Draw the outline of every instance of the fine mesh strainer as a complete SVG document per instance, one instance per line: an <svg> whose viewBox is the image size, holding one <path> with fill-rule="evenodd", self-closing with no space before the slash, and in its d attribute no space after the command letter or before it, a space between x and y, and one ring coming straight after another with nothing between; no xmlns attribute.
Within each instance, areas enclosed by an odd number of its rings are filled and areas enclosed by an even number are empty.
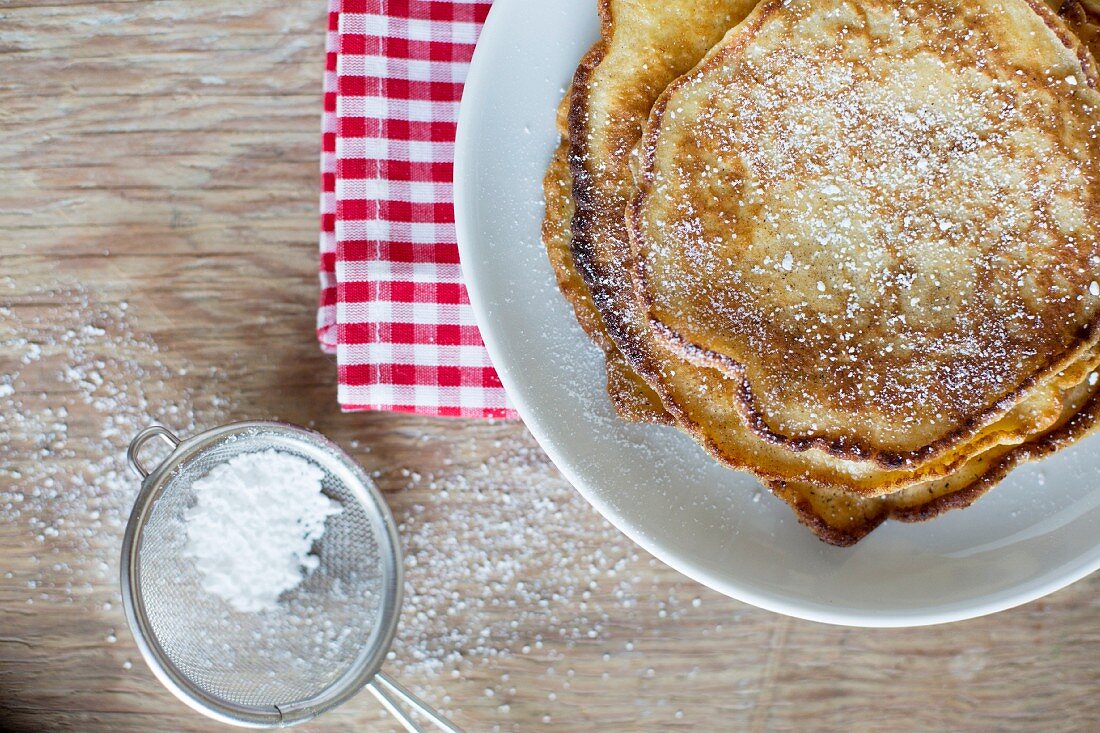
<svg viewBox="0 0 1100 733"><path fill-rule="evenodd" d="M241 422L213 429L181 441L163 426L153 426L139 433L129 445L128 462L144 479L124 535L121 568L122 594L128 621L142 654L157 677L184 702L199 711L227 723L252 727L282 727L302 722L341 704L366 686L409 732L422 730L399 702L417 711L441 729L459 733L457 728L379 670L394 636L402 595L402 563L394 521L383 499L360 467L333 443L317 433L283 423ZM195 503L194 482L237 455L273 450L306 460L323 471L323 493L340 504L342 511L326 518L324 534L311 550L320 563L298 586L280 596L278 613L245 613L205 590L197 567L184 551L187 540L185 514ZM153 471L146 470L138 454L145 443L156 437L170 444L172 451ZM260 519L242 515L234 520L243 525Z"/></svg>

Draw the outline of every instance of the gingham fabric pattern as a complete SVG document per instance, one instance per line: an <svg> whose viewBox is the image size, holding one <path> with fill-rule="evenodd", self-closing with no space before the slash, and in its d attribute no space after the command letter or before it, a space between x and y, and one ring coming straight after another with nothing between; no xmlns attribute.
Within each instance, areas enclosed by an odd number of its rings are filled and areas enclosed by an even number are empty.
<svg viewBox="0 0 1100 733"><path fill-rule="evenodd" d="M337 291L335 267L336 257L336 235L335 231L336 211L335 189L336 167L336 135L337 129L336 110L338 27L340 0L329 0L325 46L325 64L324 68L321 159L320 234L320 266L319 270L320 290L317 325L317 335L322 348L326 353L335 354L337 347L336 310Z"/></svg>
<svg viewBox="0 0 1100 733"><path fill-rule="evenodd" d="M407 0L332 0L327 49L322 165L321 297L317 333L323 349L335 352L339 374L338 399L343 410L391 410L439 416L478 417L515 417L485 349L471 310L458 259L453 208L453 166L454 138L462 86L479 32L491 4L483 1Z"/></svg>

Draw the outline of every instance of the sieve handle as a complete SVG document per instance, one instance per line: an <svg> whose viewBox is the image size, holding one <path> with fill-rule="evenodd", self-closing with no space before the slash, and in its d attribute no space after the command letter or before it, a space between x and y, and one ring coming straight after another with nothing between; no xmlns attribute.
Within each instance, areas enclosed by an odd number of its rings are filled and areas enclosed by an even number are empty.
<svg viewBox="0 0 1100 733"><path fill-rule="evenodd" d="M402 727L409 733L424 733L423 729L413 720L410 714L399 705L398 701L383 689L372 682L366 685L367 689L371 692L388 712L401 723Z"/></svg>
<svg viewBox="0 0 1100 733"><path fill-rule="evenodd" d="M423 733L421 729L406 711L396 704L399 700L418 712L433 723L438 729L447 733L463 733L460 729L394 680L383 673L379 672L366 686L390 713L399 720L409 733Z"/></svg>
<svg viewBox="0 0 1100 733"><path fill-rule="evenodd" d="M151 473L144 467L139 458L139 453L146 442L154 437L159 437L170 445L174 449L181 442L173 433L163 426L153 425L139 432L130 442L127 452L127 460L132 469L144 479Z"/></svg>

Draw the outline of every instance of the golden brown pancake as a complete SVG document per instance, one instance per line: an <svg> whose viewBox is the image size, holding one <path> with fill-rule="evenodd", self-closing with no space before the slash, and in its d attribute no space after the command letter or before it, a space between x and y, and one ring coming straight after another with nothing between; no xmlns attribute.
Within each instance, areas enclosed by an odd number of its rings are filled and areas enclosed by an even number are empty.
<svg viewBox="0 0 1100 733"><path fill-rule="evenodd" d="M891 468L923 462L968 440L1092 349L1100 335L1100 191L1097 72L1089 54L1046 6L1024 0L766 0L691 73L674 82L656 103L642 141L638 193L630 215L637 292L655 337L683 358L736 380L744 419L760 436L799 451L812 446L852 461L873 460Z"/></svg>
<svg viewBox="0 0 1100 733"><path fill-rule="evenodd" d="M653 76L659 68L667 75L674 64L666 60L659 63L652 56L668 52L667 43L647 43L638 37L659 28L668 31L669 18L659 25L634 18L615 3L605 4L603 38L584 59L574 79L569 122L570 160L576 209L573 220L574 261L589 287L608 333L636 370L657 391L666 409L714 455L730 466L751 470L765 480L799 480L844 487L871 495L885 493L922 480L937 477L966 457L954 455L933 465L910 464L884 473L874 461L859 463L835 456L815 445L798 452L749 428L742 417L742 382L717 369L702 367L671 354L650 332L630 286L628 253L622 252L627 230L620 207L630 186L629 154L649 101L645 95L664 81ZM1020 442L1027 434L999 436L999 442Z"/></svg>
<svg viewBox="0 0 1100 733"><path fill-rule="evenodd" d="M943 511L968 506L1018 463L1045 454L1054 445L1069 442L1070 434L1060 428L1059 438L1042 437L1015 447L998 447L971 461L945 478L928 481L883 497L863 497L841 489L802 482L768 482L770 490L793 509L800 521L827 543L843 546L852 545L890 517L907 522L930 518ZM607 343L607 337L587 293L587 287L572 268L571 258L562 255L568 252L568 215L573 210L568 188L568 169L563 165L564 151L560 147L547 175L548 215L544 225L544 238L563 291L574 306L579 320L597 343ZM1059 422L1073 416L1085 394L1086 377L1058 416ZM1083 432L1090 425L1079 418L1073 435ZM1049 416L1051 436L1059 425ZM1027 421L1042 422L1037 415L1027 415ZM609 374L614 353L608 354ZM1075 374L1069 380L1081 378L1081 374Z"/></svg>
<svg viewBox="0 0 1100 733"><path fill-rule="evenodd" d="M615 87L619 99L607 107L609 114L600 123L618 128L618 136L637 141L642 124L659 92L673 79L692 68L724 33L748 14L757 0L717 0L662 2L651 0L601 0L598 5L604 39L609 38L613 27L627 30L618 34L618 42L633 44L635 64L624 64L628 84ZM673 419L664 410L657 396L618 350L612 338L608 346L600 334L585 328L604 351L607 363L609 393L619 414L625 418L668 423ZM584 290L571 281L573 276L555 267L563 292L577 310L584 310L593 297L604 298L604 288L588 289L596 272L583 258L576 260L586 285ZM584 248L576 242L595 237L615 244L608 255L624 254L629 250L625 236L612 240L590 229L590 224L600 229L599 220L582 216L573 220L581 229L575 230L569 244L575 257ZM581 63L578 75L590 64L593 70L605 55L606 48L602 40L596 43ZM624 180L614 195L614 210L622 214L632 185ZM565 138L572 114L568 94L558 119ZM605 206L608 198L601 194L594 200L582 198L582 206ZM625 270L614 276L620 284L629 286ZM605 273L619 272L620 267L599 269ZM546 189L549 198L552 187L548 178ZM585 188L574 188L583 195Z"/></svg>
<svg viewBox="0 0 1100 733"><path fill-rule="evenodd" d="M1017 447L1007 445L991 449L979 458L956 466L953 475L920 483L887 497L860 497L840 488L803 482L768 482L772 491L793 507L800 519L826 541L843 546L857 541L888 517L905 520L925 519L947 509L968 505L1019 462L1037 457L1086 432L1095 418L1089 410L1067 422L1082 398L1082 384L1072 399L1060 398L1038 406L1030 416L1025 408L1015 410L1018 424L1033 420L1036 426L1048 424L1049 435L1037 436ZM560 148L546 180L548 210L543 234L560 284L589 335L609 353L609 388L620 414L629 417L621 408L622 397L649 406L642 410L648 420L655 415L651 392L647 398L644 383L627 369L624 377L621 358L608 339L585 282L578 275L569 256L564 256L570 235L568 217L573 205L568 195L568 170L562 165ZM646 12L645 3L603 3L604 39L590 53L578 74L601 62L593 57L607 55L601 44L614 37L613 18L621 19L629 12ZM1077 29L1096 29L1089 16L1076 3L1062 8ZM607 167L597 161L592 169L606 171ZM1068 379L1079 379L1085 373L1080 372ZM630 37L637 42L637 29ZM632 141L619 149L633 147ZM622 120L621 110L613 115ZM653 46L641 43L642 49ZM1089 41L1097 36L1092 31Z"/></svg>

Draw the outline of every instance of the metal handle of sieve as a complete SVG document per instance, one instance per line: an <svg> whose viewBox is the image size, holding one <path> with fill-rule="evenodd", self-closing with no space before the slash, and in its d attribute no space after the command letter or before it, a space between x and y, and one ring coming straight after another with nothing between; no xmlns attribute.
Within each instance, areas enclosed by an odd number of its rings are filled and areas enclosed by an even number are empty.
<svg viewBox="0 0 1100 733"><path fill-rule="evenodd" d="M404 709L397 704L398 699L428 719L439 729L448 733L462 733L461 729L446 719L409 691L385 674L379 672L366 686L392 715L399 720L409 733L422 733L422 730Z"/></svg>
<svg viewBox="0 0 1100 733"><path fill-rule="evenodd" d="M154 437L159 437L170 445L174 449L181 442L173 433L163 426L153 425L139 432L130 442L127 452L127 460L131 468L143 478L147 478L150 472L144 467L139 458L139 452L146 442Z"/></svg>

